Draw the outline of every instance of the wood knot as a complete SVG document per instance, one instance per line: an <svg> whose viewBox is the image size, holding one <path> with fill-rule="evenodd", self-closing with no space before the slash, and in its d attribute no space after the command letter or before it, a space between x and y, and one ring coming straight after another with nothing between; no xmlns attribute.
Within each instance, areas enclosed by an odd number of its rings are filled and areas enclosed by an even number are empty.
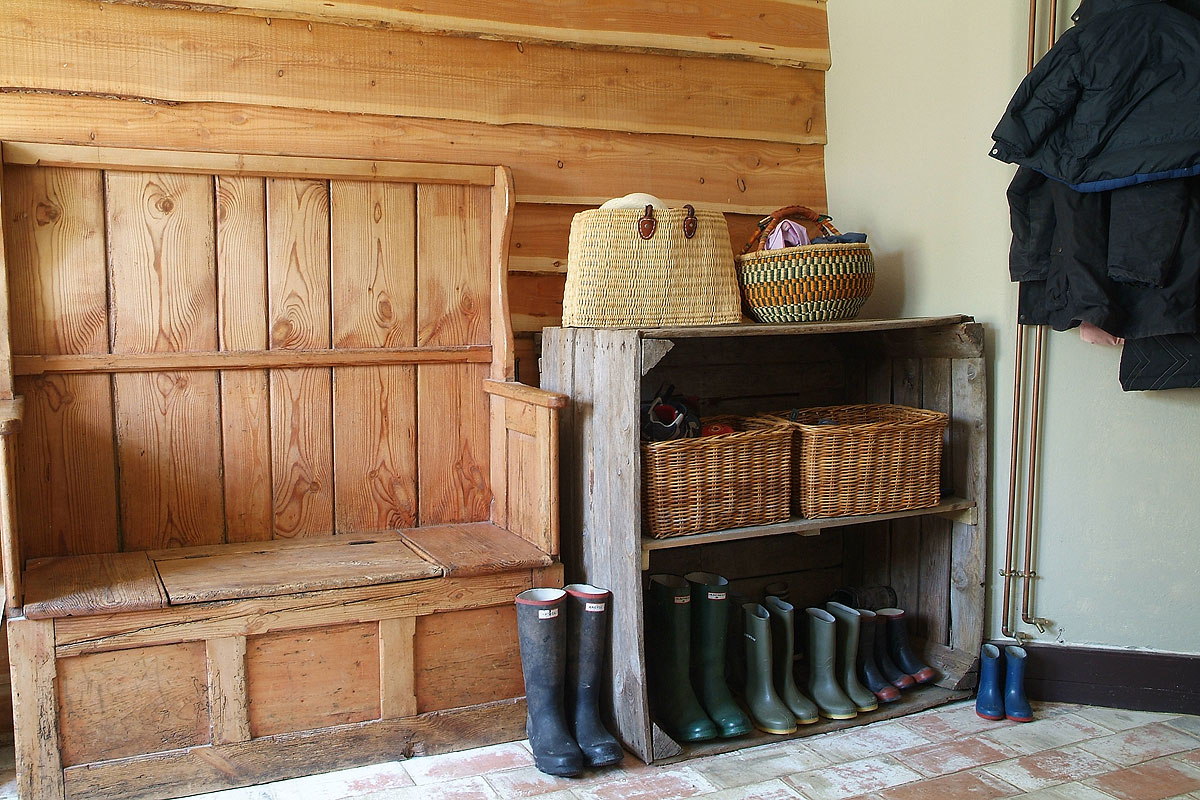
<svg viewBox="0 0 1200 800"><path fill-rule="evenodd" d="M278 319L272 327L272 341L277 345L284 345L292 338L295 332L295 325L291 320L285 319Z"/></svg>
<svg viewBox="0 0 1200 800"><path fill-rule="evenodd" d="M43 226L56 222L60 218L61 214L60 209L53 205L39 202L36 207L35 212L36 225Z"/></svg>
<svg viewBox="0 0 1200 800"><path fill-rule="evenodd" d="M162 196L155 201L155 208L162 213L167 214L171 213L174 208L174 202L170 197Z"/></svg>

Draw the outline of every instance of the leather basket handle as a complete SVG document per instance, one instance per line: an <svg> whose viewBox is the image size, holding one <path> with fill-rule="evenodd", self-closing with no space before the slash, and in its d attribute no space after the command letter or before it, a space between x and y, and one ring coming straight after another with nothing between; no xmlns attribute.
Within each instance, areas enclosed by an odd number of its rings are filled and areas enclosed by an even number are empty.
<svg viewBox="0 0 1200 800"><path fill-rule="evenodd" d="M815 223L820 230L827 236L836 236L840 233L832 223L831 217L818 213L807 207L795 205L781 208L759 221L757 229L742 251L745 254L763 249L770 235L784 219L790 219L795 221Z"/></svg>
<svg viewBox="0 0 1200 800"><path fill-rule="evenodd" d="M640 237L646 241L654 237L657 227L657 221L654 216L654 210L652 205L646 205L643 214L637 221L637 229ZM690 204L685 204L687 214L681 226L686 239L692 239L698 231L698 221L694 207Z"/></svg>

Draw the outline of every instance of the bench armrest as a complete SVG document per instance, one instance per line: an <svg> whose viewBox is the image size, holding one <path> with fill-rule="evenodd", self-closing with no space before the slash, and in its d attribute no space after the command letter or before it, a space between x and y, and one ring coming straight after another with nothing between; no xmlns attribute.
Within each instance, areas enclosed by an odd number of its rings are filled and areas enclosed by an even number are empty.
<svg viewBox="0 0 1200 800"><path fill-rule="evenodd" d="M484 379L484 391L491 395L518 401L531 405L541 407L559 409L566 407L568 400L566 395L553 392L513 381L502 381L491 379Z"/></svg>

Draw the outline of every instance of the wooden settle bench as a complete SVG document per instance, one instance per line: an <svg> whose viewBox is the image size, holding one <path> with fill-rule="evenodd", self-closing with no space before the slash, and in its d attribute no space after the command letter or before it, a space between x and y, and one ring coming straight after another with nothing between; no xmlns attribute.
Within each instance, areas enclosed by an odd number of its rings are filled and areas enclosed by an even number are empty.
<svg viewBox="0 0 1200 800"><path fill-rule="evenodd" d="M175 796L522 737L525 713L513 597L532 586L562 585L558 548L557 414L567 398L514 382L513 343L505 291L512 202L511 175L502 167L229 155L6 143L3 147L0 345L0 525L15 709L17 766L21 798Z"/></svg>

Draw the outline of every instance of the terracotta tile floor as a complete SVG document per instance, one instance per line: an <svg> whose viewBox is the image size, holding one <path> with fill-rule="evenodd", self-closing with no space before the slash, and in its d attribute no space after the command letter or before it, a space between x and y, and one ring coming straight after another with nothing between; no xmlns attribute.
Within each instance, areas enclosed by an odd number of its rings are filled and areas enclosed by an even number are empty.
<svg viewBox="0 0 1200 800"><path fill-rule="evenodd" d="M590 772L577 779L554 779L535 770L526 742L511 743L451 754L382 764L260 786L196 796L208 800L498 800L510 798L545 800L667 800L692 797L713 800L843 800L989 800L1015 797L1036 800L1200 800L1200 718L1061 704L1037 704L1034 723L989 722L976 717L972 702L965 701L904 718L833 733L763 745L735 752L650 768L630 756L618 767ZM0 800L15 798L11 746L0 750Z"/></svg>

